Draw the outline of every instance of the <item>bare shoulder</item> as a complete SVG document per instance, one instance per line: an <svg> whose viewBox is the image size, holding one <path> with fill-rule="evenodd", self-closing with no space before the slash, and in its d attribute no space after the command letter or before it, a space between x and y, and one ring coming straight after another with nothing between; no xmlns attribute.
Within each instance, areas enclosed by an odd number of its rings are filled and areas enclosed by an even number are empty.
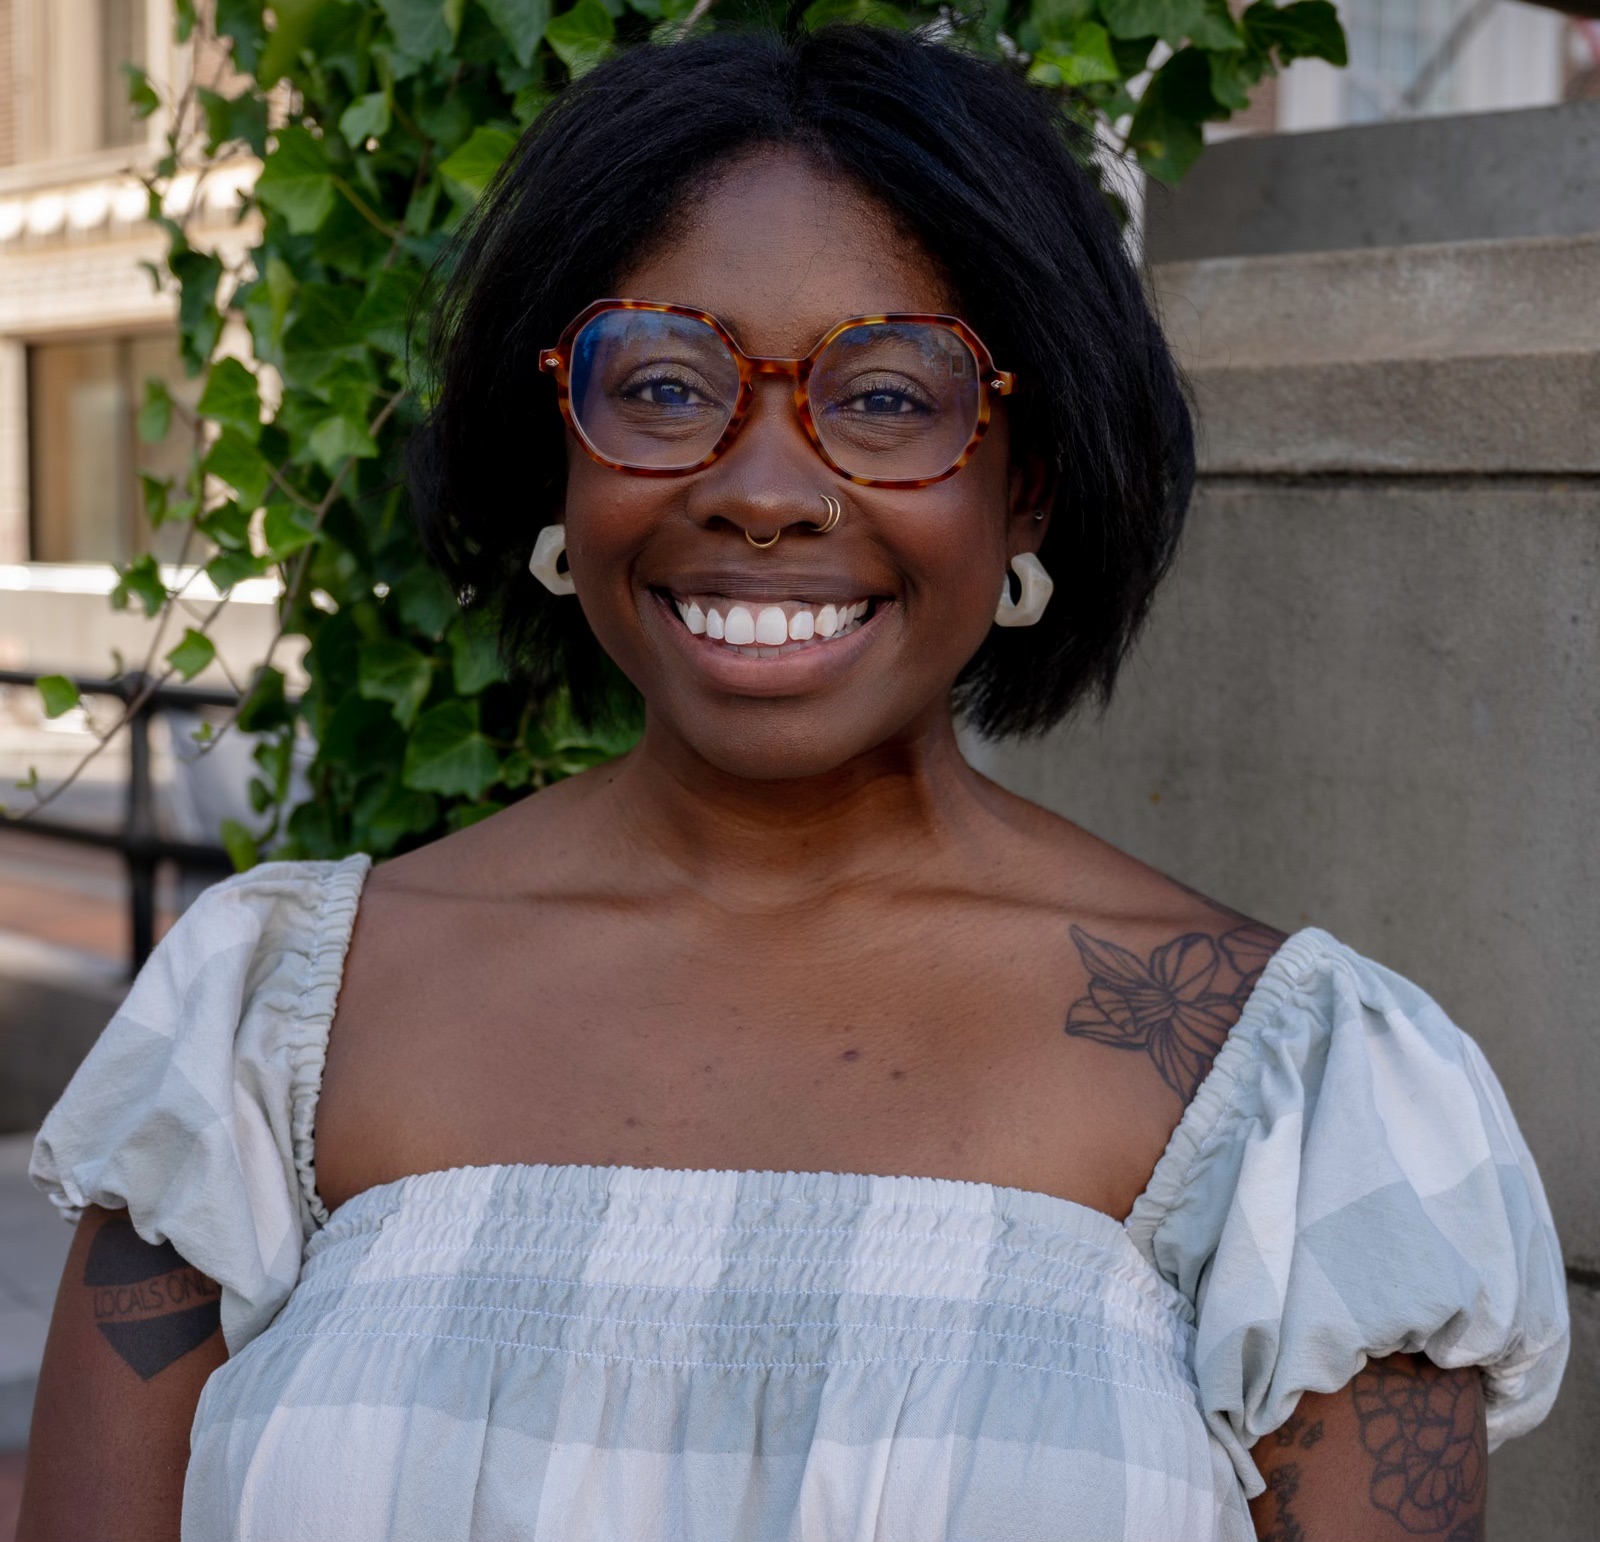
<svg viewBox="0 0 1600 1542"><path fill-rule="evenodd" d="M1063 1023L1066 1035L1139 1056L1185 1104L1193 1097L1286 934L1178 881L1046 810L1027 804L1012 814L1048 872L1060 876L1065 928L1081 982Z"/></svg>

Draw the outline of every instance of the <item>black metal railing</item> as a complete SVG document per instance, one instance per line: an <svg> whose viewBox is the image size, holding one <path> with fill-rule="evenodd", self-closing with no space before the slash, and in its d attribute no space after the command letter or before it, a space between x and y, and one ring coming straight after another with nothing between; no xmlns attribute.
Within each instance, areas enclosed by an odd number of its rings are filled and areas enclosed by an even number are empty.
<svg viewBox="0 0 1600 1542"><path fill-rule="evenodd" d="M172 840L162 835L157 820L151 762L150 725L158 713L171 709L234 708L240 701L236 691L199 687L163 685L152 687L146 676L134 672L114 678L74 678L81 696L112 696L132 708L125 723L129 746L126 792L121 828L109 830L54 818L47 813L0 818L0 829L11 829L85 846L116 851L123 859L128 881L131 972L138 972L154 947L156 875L161 863L172 863L183 873L226 875L233 866L222 845ZM35 686L45 672L0 670L0 686Z"/></svg>

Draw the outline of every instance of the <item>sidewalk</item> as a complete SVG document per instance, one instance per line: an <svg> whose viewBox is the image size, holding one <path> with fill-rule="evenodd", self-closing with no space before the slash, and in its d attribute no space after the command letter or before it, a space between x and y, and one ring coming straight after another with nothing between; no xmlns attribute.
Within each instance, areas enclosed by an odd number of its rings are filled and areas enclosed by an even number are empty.
<svg viewBox="0 0 1600 1542"><path fill-rule="evenodd" d="M0 1542L9 1542L15 1530L22 1475L21 1449L25 1446L35 1387L56 1290L72 1237L72 1229L59 1218L51 1204L29 1183L26 1170L33 1137L26 1134L0 1137Z"/></svg>
<svg viewBox="0 0 1600 1542"><path fill-rule="evenodd" d="M20 1450L25 1444L34 1390L56 1290L72 1237L72 1229L59 1218L52 1204L29 1183L26 1170L33 1136L24 1134L0 1137L0 1451Z"/></svg>

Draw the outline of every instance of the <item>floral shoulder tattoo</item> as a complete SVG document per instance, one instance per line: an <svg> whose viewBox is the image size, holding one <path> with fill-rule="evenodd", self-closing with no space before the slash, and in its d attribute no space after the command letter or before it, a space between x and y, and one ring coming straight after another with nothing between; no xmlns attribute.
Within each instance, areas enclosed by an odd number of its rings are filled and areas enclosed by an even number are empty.
<svg viewBox="0 0 1600 1542"><path fill-rule="evenodd" d="M1089 977L1089 991L1071 1007L1064 1031L1070 1035L1150 1055L1164 1081L1186 1102L1193 1098L1267 963L1284 940L1282 934L1256 923L1247 923L1217 936L1202 932L1187 933L1156 949L1145 961L1127 949L1073 926L1070 933Z"/></svg>

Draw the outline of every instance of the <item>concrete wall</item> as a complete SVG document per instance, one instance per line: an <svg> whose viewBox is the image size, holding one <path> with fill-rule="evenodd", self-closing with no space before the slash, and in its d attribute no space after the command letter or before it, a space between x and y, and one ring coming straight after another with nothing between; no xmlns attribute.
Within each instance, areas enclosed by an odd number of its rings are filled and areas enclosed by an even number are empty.
<svg viewBox="0 0 1600 1542"><path fill-rule="evenodd" d="M1108 717L1076 724L1037 744L979 757L996 776L1188 882L1284 929L1314 922L1420 982L1480 1041L1499 1073L1544 1175L1568 1260L1575 1347L1564 1393L1547 1425L1493 1459L1490 1537L1600 1539L1600 1101L1600 293L1600 235L1569 235L1286 255L1224 256L1155 268L1152 279L1194 383L1205 430L1203 471L1185 551ZM1244 161L1253 174L1315 175L1316 145L1303 169L1284 145ZM1300 194L1252 186L1229 196L1280 209ZM1505 174L1543 188L1543 163L1510 159ZM1244 221L1236 242L1249 252L1264 238ZM1383 160L1382 130L1363 130L1371 155ZM1434 175L1461 187L1454 163Z"/></svg>

